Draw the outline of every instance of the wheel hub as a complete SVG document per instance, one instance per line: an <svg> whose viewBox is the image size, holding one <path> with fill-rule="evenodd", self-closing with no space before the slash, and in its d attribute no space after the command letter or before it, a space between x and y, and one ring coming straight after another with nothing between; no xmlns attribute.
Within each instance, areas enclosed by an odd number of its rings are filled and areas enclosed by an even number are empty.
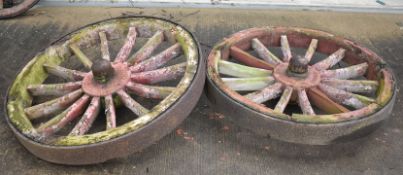
<svg viewBox="0 0 403 175"><path fill-rule="evenodd" d="M304 68L298 67L297 69L293 66L291 62L289 63L282 63L277 65L274 70L273 73L274 78L278 81L286 85L286 86L290 86L294 89L305 89L316 86L320 83L321 77L319 71L312 67L308 66ZM301 71L298 73L294 72L296 71L292 71L290 70L294 70ZM303 68L304 69L305 69L305 74L304 72Z"/></svg>
<svg viewBox="0 0 403 175"><path fill-rule="evenodd" d="M111 64L110 61L103 61L96 62L91 66L92 71L86 74L83 80L82 87L84 92L89 94L93 96L105 96L110 95L115 92L123 88L130 80L130 71L127 64L120 62Z"/></svg>
<svg viewBox="0 0 403 175"><path fill-rule="evenodd" d="M291 58L290 62L288 66L288 73L290 76L297 77L305 78L307 76L308 68L308 62L302 57L298 56L295 58Z"/></svg>

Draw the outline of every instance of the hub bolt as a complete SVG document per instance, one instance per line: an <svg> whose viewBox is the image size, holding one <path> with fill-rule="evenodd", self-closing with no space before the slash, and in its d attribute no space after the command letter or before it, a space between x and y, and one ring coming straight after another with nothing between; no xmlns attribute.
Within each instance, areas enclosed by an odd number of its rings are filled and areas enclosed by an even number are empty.
<svg viewBox="0 0 403 175"><path fill-rule="evenodd" d="M115 71L114 70L110 61L104 59L100 59L98 60L92 64L91 69L95 80L99 83L105 84L111 77L113 77Z"/></svg>
<svg viewBox="0 0 403 175"><path fill-rule="evenodd" d="M295 57L291 59L289 64L288 67L288 73L290 76L299 77L306 77L308 70L308 64L306 60L304 57L298 56L295 59Z"/></svg>

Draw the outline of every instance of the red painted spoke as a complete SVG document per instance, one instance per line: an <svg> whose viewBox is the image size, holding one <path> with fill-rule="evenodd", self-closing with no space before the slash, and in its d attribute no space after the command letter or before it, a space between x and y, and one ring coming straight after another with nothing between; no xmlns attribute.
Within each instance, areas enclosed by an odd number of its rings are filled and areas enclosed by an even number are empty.
<svg viewBox="0 0 403 175"><path fill-rule="evenodd" d="M149 84L153 84L164 81L172 80L177 78L183 75L185 71L186 67L186 63L181 63L175 65L155 70L151 71L136 73L131 74L131 79L136 82L140 83Z"/></svg>
<svg viewBox="0 0 403 175"><path fill-rule="evenodd" d="M24 109L24 110L30 120L50 115L58 112L69 107L72 103L78 99L81 95L83 93L81 89L75 91L63 96L43 103L33 106Z"/></svg>
<svg viewBox="0 0 403 175"><path fill-rule="evenodd" d="M182 54L182 50L180 44L176 43L178 44L173 45L157 55L152 57L151 58L134 65L135 66L130 67L130 70L134 73L148 71L156 69L165 64L172 59Z"/></svg>
<svg viewBox="0 0 403 175"><path fill-rule="evenodd" d="M80 49L77 45L73 44L72 45L71 43L70 48L74 54L75 54L78 59L85 67L90 68L91 68L92 64L92 62Z"/></svg>
<svg viewBox="0 0 403 175"><path fill-rule="evenodd" d="M112 95L109 95L104 98L105 102L105 113L107 122L106 126L107 130L116 127L116 113L113 99Z"/></svg>
<svg viewBox="0 0 403 175"><path fill-rule="evenodd" d="M273 77L269 76L265 76L267 77L246 78L222 78L223 82L233 90L236 91L252 91L259 90L271 84L275 81Z"/></svg>
<svg viewBox="0 0 403 175"><path fill-rule="evenodd" d="M325 79L335 78L336 79L347 79L359 77L364 75L368 67L368 64L366 63L362 63L360 64L348 67L332 70L326 70L321 73L322 78Z"/></svg>
<svg viewBox="0 0 403 175"><path fill-rule="evenodd" d="M307 91L307 96L308 94L309 98L313 105L314 105L323 111L330 114L339 113L349 112L349 110L343 106L338 104L332 100L325 94L323 92L316 88L312 88Z"/></svg>
<svg viewBox="0 0 403 175"><path fill-rule="evenodd" d="M350 92L359 93L372 93L376 91L378 87L378 83L377 81L367 80L341 80L333 79L329 79L327 80L322 80L322 84L323 83L332 87Z"/></svg>
<svg viewBox="0 0 403 175"><path fill-rule="evenodd" d="M265 47L264 44L259 41L259 39L255 38L251 40L252 46L252 48L256 51L260 58L261 58L267 62L273 65L275 65L281 63L282 61L278 58Z"/></svg>
<svg viewBox="0 0 403 175"><path fill-rule="evenodd" d="M162 99L166 97L170 94L175 90L175 87L169 87L153 86L138 84L140 83L129 82L126 86L129 90L139 96L147 98Z"/></svg>
<svg viewBox="0 0 403 175"><path fill-rule="evenodd" d="M163 42L164 38L163 32L161 31L157 31L146 43L146 44L142 46L142 48L137 51L133 56L129 58L128 62L130 63L128 64L136 64L150 57L154 50Z"/></svg>
<svg viewBox="0 0 403 175"><path fill-rule="evenodd" d="M141 116L149 112L149 110L145 108L137 102L124 91L122 90L121 90L117 92L117 93L120 98L125 106L138 116Z"/></svg>
<svg viewBox="0 0 403 175"><path fill-rule="evenodd" d="M115 59L115 62L123 62L127 60L131 52L136 40L137 35L136 28L134 27L130 27L128 32L126 40L124 44L121 48Z"/></svg>
<svg viewBox="0 0 403 175"><path fill-rule="evenodd" d="M281 48L283 55L283 61L285 62L289 62L292 57L291 51L290 48L287 37L286 35L281 35L281 41L280 39L281 44Z"/></svg>
<svg viewBox="0 0 403 175"><path fill-rule="evenodd" d="M307 50L304 58L307 64L308 63L311 61L311 60L316 50L318 44L318 40L316 39L312 39L310 44Z"/></svg>
<svg viewBox="0 0 403 175"><path fill-rule="evenodd" d="M98 115L100 108L100 97L93 97L90 104L78 123L75 126L72 130L69 135L82 135L86 133L90 128L95 119Z"/></svg>
<svg viewBox="0 0 403 175"><path fill-rule="evenodd" d="M73 81L82 80L84 77L86 73L80 71L74 70L69 69L58 66L44 64L43 66L47 73L57 76L64 79Z"/></svg>
<svg viewBox="0 0 403 175"><path fill-rule="evenodd" d="M41 125L37 130L45 136L45 137L53 134L57 132L65 126L70 122L82 114L87 105L88 102L90 98L88 95L84 95L66 110L62 113L53 118L44 124Z"/></svg>
<svg viewBox="0 0 403 175"><path fill-rule="evenodd" d="M239 47L232 46L230 49L230 53L233 58L243 63L248 66L264 69L271 70L275 67L271 64L255 57L252 55L238 48Z"/></svg>
<svg viewBox="0 0 403 175"><path fill-rule="evenodd" d="M298 103L303 113L303 114L310 115L315 115L315 113L311 105L305 90L298 90Z"/></svg>
<svg viewBox="0 0 403 175"><path fill-rule="evenodd" d="M327 85L321 84L320 83L319 87L322 91L323 92L328 95L331 99L340 104L342 104L353 107L353 108L358 109L365 107L365 104L363 103L351 93L347 92L343 90L337 89Z"/></svg>
<svg viewBox="0 0 403 175"><path fill-rule="evenodd" d="M235 77L261 77L270 76L272 73L272 71L264 69L256 68L242 65L230 62L229 61L219 60L218 65L218 69L219 73Z"/></svg>
<svg viewBox="0 0 403 175"><path fill-rule="evenodd" d="M77 82L73 82L54 84L47 84L33 85L29 85L27 88L31 95L36 96L48 95L52 95L57 96L64 95L80 88L81 88L81 81Z"/></svg>
<svg viewBox="0 0 403 175"><path fill-rule="evenodd" d="M278 112L283 113L285 109L289 102L293 92L293 88L288 86L288 87L285 88L282 95L280 99L276 105L274 110Z"/></svg>
<svg viewBox="0 0 403 175"><path fill-rule="evenodd" d="M110 61L110 55L108 43L107 37L105 32L103 31L101 32L99 32L100 43L101 43L100 45L102 57L104 59Z"/></svg>
<svg viewBox="0 0 403 175"><path fill-rule="evenodd" d="M279 97L282 91L283 91L281 83L276 83L274 84L269 86L261 90L247 94L245 97L248 98L257 103L262 103L275 98Z"/></svg>
<svg viewBox="0 0 403 175"><path fill-rule="evenodd" d="M325 59L313 65L313 67L314 67L319 70L325 70L330 68L336 64L343 59L345 54L346 50L342 48L341 48L329 56Z"/></svg>

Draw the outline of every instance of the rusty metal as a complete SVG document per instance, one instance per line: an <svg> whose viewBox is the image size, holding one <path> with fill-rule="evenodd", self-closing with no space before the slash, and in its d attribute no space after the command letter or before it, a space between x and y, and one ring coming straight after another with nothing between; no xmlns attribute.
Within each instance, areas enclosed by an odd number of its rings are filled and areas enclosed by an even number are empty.
<svg viewBox="0 0 403 175"><path fill-rule="evenodd" d="M313 144L329 144L355 133L361 133L356 129L346 129L346 126L361 126L358 128L369 128L387 118L393 105L396 90L392 73L383 60L373 52L346 39L324 32L309 29L280 27L265 27L248 29L231 35L215 46L208 58L208 96L219 111L229 115L240 125L253 130L261 134L269 135L277 139L298 143ZM292 52L293 47L306 48L304 57ZM264 73L259 61L269 65L268 69L273 71ZM315 58L317 52L329 56L324 58ZM282 56L272 54L275 49L281 50ZM257 53L258 57L251 55L253 51ZM253 91L248 93L239 93L246 90ZM312 60L319 60L315 64ZM296 132L289 134L290 130ZM274 79L268 83L268 79Z"/></svg>
<svg viewBox="0 0 403 175"><path fill-rule="evenodd" d="M52 162L66 164L88 164L102 162L114 158L124 156L142 149L161 138L177 126L191 112L202 92L204 80L204 63L201 59L198 44L191 34L181 26L172 22L158 18L146 17L127 17L108 20L92 24L66 36L35 57L22 71L17 77L9 91L9 96L7 100L8 122L20 141L33 153L41 158ZM156 34L139 50L132 52L137 38L146 37L144 31ZM116 56L112 57L108 42L121 38L125 41ZM122 117L117 116L117 111L124 107L128 108L134 115L130 121L118 122ZM50 84L42 84L49 76L54 78L58 77L73 82ZM64 68L72 59L84 66L84 70L75 70L78 68ZM51 96L64 96L48 101L35 105L40 98L35 96ZM106 122L104 126L95 125L104 107ZM92 48L100 48L101 58L95 58L87 51ZM171 46L152 57L153 52L159 47L165 47L162 42L169 42ZM164 40L161 36L163 32L172 32L173 40ZM152 106L144 101L149 98L158 99L158 103ZM142 56L136 58L134 62L128 62L131 54ZM166 81L170 86L157 84ZM176 64L172 65L168 62L174 59ZM134 97L129 94L133 94L141 98Z"/></svg>
<svg viewBox="0 0 403 175"><path fill-rule="evenodd" d="M99 59L101 60L97 60L91 67L91 71L93 75L94 80L98 82L97 83L105 84L111 81L111 79L115 77L115 70L110 61L105 59Z"/></svg>
<svg viewBox="0 0 403 175"><path fill-rule="evenodd" d="M128 67L127 64L121 63L122 62L117 62L112 65L114 71L113 72L113 76L109 77L109 79L107 80L101 80L101 84L99 79L95 77L95 73L90 73L85 76L83 80L82 87L82 88L84 92L93 96L106 96L111 94L125 87L126 84L129 83L130 79L130 72Z"/></svg>

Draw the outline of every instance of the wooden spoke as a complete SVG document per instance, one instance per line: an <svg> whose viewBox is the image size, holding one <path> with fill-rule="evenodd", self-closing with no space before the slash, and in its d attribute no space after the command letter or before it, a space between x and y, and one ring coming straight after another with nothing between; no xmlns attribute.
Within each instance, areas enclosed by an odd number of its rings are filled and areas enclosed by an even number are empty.
<svg viewBox="0 0 403 175"><path fill-rule="evenodd" d="M100 97L93 97L90 104L78 123L75 126L72 130L69 135L82 135L86 133L90 128L95 119L98 115L100 108Z"/></svg>
<svg viewBox="0 0 403 175"><path fill-rule="evenodd" d="M330 68L336 64L343 59L345 54L346 50L342 48L341 48L329 56L325 59L313 65L313 67L314 67L319 70L325 70Z"/></svg>
<svg viewBox="0 0 403 175"><path fill-rule="evenodd" d="M113 99L112 95L109 95L104 98L105 102L105 113L107 122L106 126L107 130L116 127L116 113Z"/></svg>
<svg viewBox="0 0 403 175"><path fill-rule="evenodd" d="M332 70L327 70L323 71L321 75L323 79L335 78L336 79L347 79L359 77L364 75L368 67L368 64L366 63L362 63L360 64L348 67Z"/></svg>
<svg viewBox="0 0 403 175"><path fill-rule="evenodd" d="M262 103L275 98L279 97L283 89L282 88L282 84L280 83L274 83L274 84L267 87L261 90L247 94L247 95L244 96L257 103Z"/></svg>
<svg viewBox="0 0 403 175"><path fill-rule="evenodd" d="M166 67L159 69L145 72L135 73L132 74L131 77L132 80L139 83L149 84L153 84L164 81L172 80L177 78L183 75L185 71L186 67L186 63L182 63L167 67Z"/></svg>
<svg viewBox="0 0 403 175"><path fill-rule="evenodd" d="M310 115L315 115L315 113L311 105L305 90L298 90L298 103L303 113L303 114Z"/></svg>
<svg viewBox="0 0 403 175"><path fill-rule="evenodd" d="M51 65L44 64L43 66L47 73L54 75L67 80L75 81L82 80L84 77L86 73L80 71L68 69L63 67Z"/></svg>
<svg viewBox="0 0 403 175"><path fill-rule="evenodd" d="M318 40L316 39L312 39L310 44L307 50L304 58L306 61L306 63L309 63L311 60L316 50L318 44Z"/></svg>
<svg viewBox="0 0 403 175"><path fill-rule="evenodd" d="M50 115L58 112L69 107L70 105L80 97L83 92L81 89L75 91L63 96L43 103L33 106L24 109L24 110L30 120Z"/></svg>
<svg viewBox="0 0 403 175"><path fill-rule="evenodd" d="M126 40L123 46L122 46L115 59L116 62L123 62L127 60L129 56L135 43L137 35L136 28L134 27L130 27L128 32Z"/></svg>
<svg viewBox="0 0 403 175"><path fill-rule="evenodd" d="M155 86L144 85L137 83L133 82L129 82L126 86L129 90L139 96L147 98L162 99L166 97L177 88L173 87L169 87Z"/></svg>
<svg viewBox="0 0 403 175"><path fill-rule="evenodd" d="M365 107L365 104L363 103L351 93L347 92L343 90L337 89L327 85L321 84L320 83L319 87L322 91L323 92L328 95L331 99L340 104L342 104L353 107L353 108L358 109Z"/></svg>
<svg viewBox="0 0 403 175"><path fill-rule="evenodd" d="M273 77L269 76L265 76L267 77L246 78L222 78L222 79L226 85L228 85L232 90L237 91L252 91L259 90L271 84L275 81Z"/></svg>
<svg viewBox="0 0 403 175"><path fill-rule="evenodd" d="M65 95L66 94L76 90L80 88L82 82L80 81L76 82L72 82L55 84L49 84L29 85L27 88L31 95L36 96L54 95L55 96Z"/></svg>
<svg viewBox="0 0 403 175"><path fill-rule="evenodd" d="M333 79L329 79L327 80L322 80L322 84L323 83L332 87L350 92L357 93L372 93L376 91L378 87L378 83L377 81L367 80L341 80Z"/></svg>
<svg viewBox="0 0 403 175"><path fill-rule="evenodd" d="M314 105L323 111L331 114L340 113L349 112L349 110L343 106L338 104L332 100L325 94L317 88L312 88L307 91L307 96L308 94L309 98L313 105Z"/></svg>
<svg viewBox="0 0 403 175"><path fill-rule="evenodd" d="M130 67L130 70L134 73L140 72L153 70L165 64L172 59L182 54L182 50L180 44L177 43L157 55L150 58L139 63L134 65L135 66Z"/></svg>
<svg viewBox="0 0 403 175"><path fill-rule="evenodd" d="M281 44L281 48L283 55L283 61L285 62L289 62L292 57L291 50L289 45L288 40L286 35L281 35L281 41L280 39Z"/></svg>
<svg viewBox="0 0 403 175"><path fill-rule="evenodd" d="M242 65L230 62L229 61L219 60L218 67L218 71L222 74L231 76L236 77L261 77L268 76L272 74L272 71L264 69L256 68Z"/></svg>
<svg viewBox="0 0 403 175"><path fill-rule="evenodd" d="M256 51L260 58L264 59L267 62L271 64L275 65L282 62L279 58L278 58L265 47L263 43L261 43L257 38L253 38L251 42L252 44L252 48Z"/></svg>
<svg viewBox="0 0 403 175"><path fill-rule="evenodd" d="M288 104L293 92L293 88L288 86L288 87L285 88L282 95L280 99L276 105L274 110L278 112L283 113L287 105Z"/></svg>
<svg viewBox="0 0 403 175"><path fill-rule="evenodd" d="M233 45L230 49L230 53L233 58L243 63L248 66L264 69L271 70L274 68L274 64L271 64L267 62L257 58L254 56L234 46Z"/></svg>
<svg viewBox="0 0 403 175"><path fill-rule="evenodd" d="M45 136L45 137L53 134L57 132L65 126L70 122L82 114L87 105L88 102L90 98L88 95L84 95L72 105L67 109L63 112L40 126L37 130Z"/></svg>
<svg viewBox="0 0 403 175"><path fill-rule="evenodd" d="M109 61L111 60L110 58L110 54L109 49L107 37L105 32L103 31L101 32L99 32L100 44L101 42L100 46L101 50L102 58Z"/></svg>
<svg viewBox="0 0 403 175"><path fill-rule="evenodd" d="M74 54L75 54L78 59L85 67L90 68L91 68L92 64L92 62L80 49L77 45L73 44L72 45L71 43L70 48Z"/></svg>
<svg viewBox="0 0 403 175"><path fill-rule="evenodd" d="M146 44L141 47L133 56L129 58L128 63L131 64L135 64L140 62L150 57L150 56L157 47L163 42L164 38L163 32L161 31L157 31L146 43Z"/></svg>
<svg viewBox="0 0 403 175"><path fill-rule="evenodd" d="M120 98L125 106L138 116L141 116L149 112L149 110L145 108L137 102L124 91L122 90L121 90L117 92L117 93Z"/></svg>

